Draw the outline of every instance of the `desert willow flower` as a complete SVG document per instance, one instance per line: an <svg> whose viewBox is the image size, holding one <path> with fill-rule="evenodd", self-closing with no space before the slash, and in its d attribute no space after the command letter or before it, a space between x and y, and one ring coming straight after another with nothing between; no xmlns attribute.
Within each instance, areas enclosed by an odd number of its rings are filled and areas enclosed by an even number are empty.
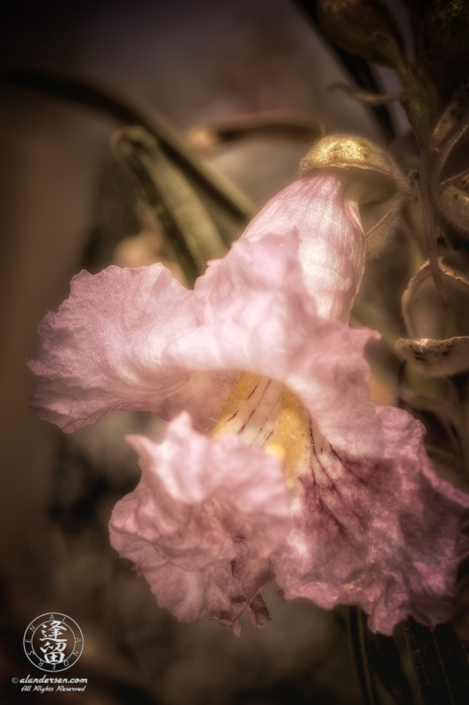
<svg viewBox="0 0 469 705"><path fill-rule="evenodd" d="M240 614L248 608L253 625L262 626L269 618L260 591L275 579L288 599L303 596L328 609L338 603L358 605L370 615L370 628L389 634L395 624L409 615L431 627L451 616L450 598L458 565L469 546L460 529L468 516L469 499L436 476L422 443L423 426L404 411L369 402L369 369L362 352L373 331L348 327L351 308L363 274L367 247L376 248L396 221L402 189L401 178L387 157L367 141L334 137L319 142L303 165L303 176L269 202L223 259L212 262L191 292L175 281L162 265L132 269L109 268L94 276L82 271L72 282L70 298L40 323L41 342L28 364L40 376L31 403L42 417L71 432L112 410L146 410L170 420L165 441L159 446L141 435L128 438L140 457L142 479L136 489L116 504L110 523L111 543L146 578L158 602L183 622L194 622L204 613L240 634Z"/></svg>

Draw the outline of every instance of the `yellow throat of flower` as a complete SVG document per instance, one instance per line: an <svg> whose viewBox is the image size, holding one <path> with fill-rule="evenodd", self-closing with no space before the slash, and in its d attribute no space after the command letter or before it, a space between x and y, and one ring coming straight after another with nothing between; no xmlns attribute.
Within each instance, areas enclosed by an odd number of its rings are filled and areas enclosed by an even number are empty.
<svg viewBox="0 0 469 705"><path fill-rule="evenodd" d="M215 438L229 434L237 434L242 436L247 445L257 445L282 460L285 477L290 486L294 485L297 477L309 462L311 444L309 416L298 397L280 383L244 372L221 411L220 417L211 435Z"/></svg>

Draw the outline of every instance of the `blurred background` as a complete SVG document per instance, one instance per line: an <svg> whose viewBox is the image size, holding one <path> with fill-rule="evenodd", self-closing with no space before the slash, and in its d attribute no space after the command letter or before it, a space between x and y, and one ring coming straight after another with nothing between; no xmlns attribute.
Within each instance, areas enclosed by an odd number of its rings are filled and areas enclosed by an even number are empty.
<svg viewBox="0 0 469 705"><path fill-rule="evenodd" d="M102 84L128 104L140 103L162 119L198 156L245 194L255 212L275 193L296 178L299 163L321 122L326 129L387 138L372 113L342 93L328 91L329 84L352 82L301 7L288 0L171 0L133 0L128 2L105 0L6 0L0 31L0 89L1 365L1 475L0 625L1 693L4 702L34 701L112 705L117 703L177 705L207 704L360 703L346 636L346 614L325 612L305 601L284 602L274 586L265 596L273 621L259 632L245 622L240 640L211 620L185 626L157 607L148 587L108 545L107 524L114 502L137 484L139 472L135 456L123 439L124 433L146 431L157 437L162 428L144 415L113 414L69 437L36 417L27 404L35 379L24 362L37 343L36 326L48 309L53 310L68 296L70 278L84 267L94 272L112 263L131 267L162 260L182 278L153 221L137 202L137 192L110 149L110 137L125 123L101 108L90 107L17 78L12 72L22 66ZM26 660L22 645L23 631L34 618L50 610L67 614L80 624L86 640L82 658L65 676L90 678L86 693L21 693L10 678L43 675ZM258 134L211 147L201 126L230 123L281 112L295 115L297 129L290 134ZM385 404L393 402L392 377L375 381L374 396ZM222 218L227 239L238 237L244 226L242 215ZM398 90L391 72L380 68L375 75L389 91ZM390 106L395 136L404 131L402 115ZM389 3L400 24L403 8L398 1Z"/></svg>

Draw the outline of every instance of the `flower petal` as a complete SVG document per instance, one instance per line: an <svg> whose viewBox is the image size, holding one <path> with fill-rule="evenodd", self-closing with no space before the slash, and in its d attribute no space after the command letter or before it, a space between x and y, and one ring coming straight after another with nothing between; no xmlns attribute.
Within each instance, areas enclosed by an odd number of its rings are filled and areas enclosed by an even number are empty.
<svg viewBox="0 0 469 705"><path fill-rule="evenodd" d="M296 513L296 527L290 538L290 549L274 562L277 582L284 589L286 598L307 597L324 608L332 608L336 603L358 605L370 615L370 629L390 635L394 626L409 615L432 628L450 618L452 592L459 562L469 551L469 538L462 532L469 519L469 497L436 477L422 443L422 426L405 412L391 408L379 408L385 443L383 456L378 460L351 460L346 453L336 453L324 440L315 442L318 462L313 463L313 477L302 476L303 490L302 503Z"/></svg>
<svg viewBox="0 0 469 705"><path fill-rule="evenodd" d="M71 298L60 307L58 315L48 314L38 329L43 339L28 363L40 377L31 402L43 418L54 422L67 431L73 431L110 410L148 410L169 420L183 409L190 411L198 429L212 430L222 406L242 370L279 380L300 396L327 436L338 446L350 445L352 453L360 434L361 450L374 448L379 452L379 423L368 399L369 368L361 356L371 331L352 329L323 317L327 315L346 321L364 268L365 239L353 207L345 204L340 177L322 173L311 175L276 197L223 260L212 262L204 276L198 279L194 292L186 291L159 265L129 271L111 267L94 277L84 272L73 280ZM288 229L291 217L299 230ZM334 270L336 258L341 264Z"/></svg>
<svg viewBox="0 0 469 705"><path fill-rule="evenodd" d="M351 453L380 453L380 422L369 399L369 368L363 357L363 348L373 333L367 329L353 329L333 321L328 321L315 313L315 301L304 285L297 252L297 233L265 235L257 240L243 239L236 244L224 260L212 262L205 276L197 281L194 293L200 326L168 344L165 352L173 364L201 370L236 369L280 381L299 396L324 433L338 447L348 447Z"/></svg>
<svg viewBox="0 0 469 705"><path fill-rule="evenodd" d="M268 558L285 540L291 525L288 500L288 492L278 459L257 448L249 448L235 436L212 440L193 431L187 414L182 414L168 426L166 441L160 446L141 436L128 437L140 457L143 476L136 490L117 503L110 521L111 543L121 555L132 560L138 573L145 576L160 605L168 608L180 621L193 622L205 613L239 632L239 616L246 608L250 608L252 621L260 627L268 618L265 606L257 594L273 579Z"/></svg>
<svg viewBox="0 0 469 705"><path fill-rule="evenodd" d="M355 201L345 199L343 178L326 170L303 178L290 185L268 203L248 227L242 237L253 242L261 240L268 234L283 235L297 229L299 236L299 257L305 287L316 304L318 314L325 318L348 323L352 306L362 279L366 258L365 237Z"/></svg>
<svg viewBox="0 0 469 705"><path fill-rule="evenodd" d="M196 325L193 308L193 294L172 278L170 272L160 264L133 269L112 266L94 276L84 270L72 280L70 298L61 305L57 314L48 313L38 327L42 339L28 362L30 367L39 377L30 403L42 419L55 423L66 432L73 432L84 425L94 423L101 415L114 410L130 411L137 410L148 411L169 419L185 408L191 412L195 421L205 425L207 417L217 415L237 378L236 373L192 374L190 370L166 363L164 353L167 343L187 329ZM204 405L190 403L197 398L204 398Z"/></svg>

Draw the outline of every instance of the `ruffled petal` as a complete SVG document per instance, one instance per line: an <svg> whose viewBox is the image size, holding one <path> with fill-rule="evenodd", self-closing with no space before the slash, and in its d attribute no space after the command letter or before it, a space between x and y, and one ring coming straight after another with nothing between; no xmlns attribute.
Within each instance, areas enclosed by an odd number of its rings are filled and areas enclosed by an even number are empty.
<svg viewBox="0 0 469 705"><path fill-rule="evenodd" d="M42 340L28 364L41 377L31 402L42 416L70 432L112 410L146 410L171 420L182 408L191 413L199 430L213 430L226 399L243 371L275 381L297 395L311 416L311 472L297 474L298 495L292 501L278 459L232 435L212 440L193 431L186 415L171 422L166 442L159 447L139 436L130 440L141 457L143 476L138 488L116 505L110 525L113 546L147 579L158 600L182 621L193 622L204 612L239 633L239 616L246 607L258 627L269 618L259 593L276 575L288 597L307 596L326 608L338 603L358 604L371 615L371 628L389 634L394 624L409 614L431 627L449 616L449 597L460 558L468 553L468 541L461 533L469 502L466 497L436 478L423 448L421 426L402 411L378 408L368 400L369 370L362 352L373 332L345 327L364 269L365 243L356 205L345 198L339 176L326 172L306 177L273 199L223 260L213 262L192 293L174 281L161 265L134 270L111 267L95 277L83 272L73 280L71 296L56 315L48 314L39 328Z"/></svg>
<svg viewBox="0 0 469 705"><path fill-rule="evenodd" d="M345 200L339 176L319 173L305 178L275 197L223 260L213 262L192 293L173 280L161 264L135 270L112 267L93 277L84 271L73 280L71 295L56 314L49 313L39 327L41 341L28 363L40 377L30 403L42 417L71 432L111 410L146 410L170 420L183 409L191 412L197 429L211 431L223 404L243 370L285 382L305 402L325 433L339 446L350 442L350 426L360 425L363 445L377 450L376 416L368 400L369 371L361 353L371 331L349 329L323 316L346 320L363 272L366 244L354 205Z"/></svg>
<svg viewBox="0 0 469 705"><path fill-rule="evenodd" d="M193 292L187 291L160 265L134 270L111 267L95 277L83 272L72 282L72 294L56 315L49 313L39 327L42 339L28 365L41 376L30 403L44 417L70 432L112 410L147 410L169 420L183 409L190 412L198 429L207 431L214 427L221 408L242 371L269 377L284 383L301 398L323 431L337 447L348 447L350 452L380 452L380 422L369 399L369 368L363 357L363 348L373 333L365 329L353 329L317 315L316 302L305 287L298 257L299 233L266 235L258 240L245 239L235 244L225 258L211 263L205 276L199 279Z"/></svg>
<svg viewBox="0 0 469 705"><path fill-rule="evenodd" d="M223 260L212 262L205 276L196 283L194 295L200 325L168 344L165 353L172 364L203 370L240 370L280 381L299 396L323 432L338 447L347 448L351 454L381 452L381 422L369 397L369 368L363 357L364 345L375 333L367 329L353 329L336 322L326 320L316 312L316 301L305 287L298 257L298 234L294 232L285 235L269 234L258 240L241 239Z"/></svg>
<svg viewBox="0 0 469 705"><path fill-rule="evenodd" d="M252 622L261 627L268 617L265 606L257 593L273 580L268 558L285 540L291 525L288 492L278 459L257 448L248 448L236 436L212 440L193 431L188 414L182 414L169 425L165 442L160 446L141 436L128 437L139 456L143 475L137 489L117 503L110 520L111 543L121 555L132 560L138 573L145 576L160 605L165 607L181 621L194 622L204 613L219 620L237 632L239 616L246 608L250 609Z"/></svg>
<svg viewBox="0 0 469 705"><path fill-rule="evenodd" d="M391 408L379 408L378 413L382 420L384 447L380 460L363 458L358 462L342 452L336 453L323 438L314 437L311 476L301 476L302 498L295 515L296 526L290 537L289 548L275 562L276 579L288 598L307 597L324 608L331 608L337 603L358 605L370 615L369 625L372 630L390 634L397 623L410 616L431 628L451 618L451 602L458 565L469 552L469 538L464 534L469 520L469 497L435 475L422 443L423 427L405 412Z"/></svg>
<svg viewBox="0 0 469 705"><path fill-rule="evenodd" d="M37 328L42 339L28 362L31 369L40 376L31 399L31 405L43 419L54 423L67 432L73 432L84 425L93 423L102 415L112 410L133 411L148 411L166 418L172 418L183 409L190 411L196 424L205 428L208 417L216 416L238 375L232 372L200 373L191 374L191 370L166 363L164 351L167 343L188 329L197 325L193 308L193 294L172 278L170 272L160 264L133 269L112 266L94 276L84 270L72 280L70 298L61 305L57 314L49 312Z"/></svg>

